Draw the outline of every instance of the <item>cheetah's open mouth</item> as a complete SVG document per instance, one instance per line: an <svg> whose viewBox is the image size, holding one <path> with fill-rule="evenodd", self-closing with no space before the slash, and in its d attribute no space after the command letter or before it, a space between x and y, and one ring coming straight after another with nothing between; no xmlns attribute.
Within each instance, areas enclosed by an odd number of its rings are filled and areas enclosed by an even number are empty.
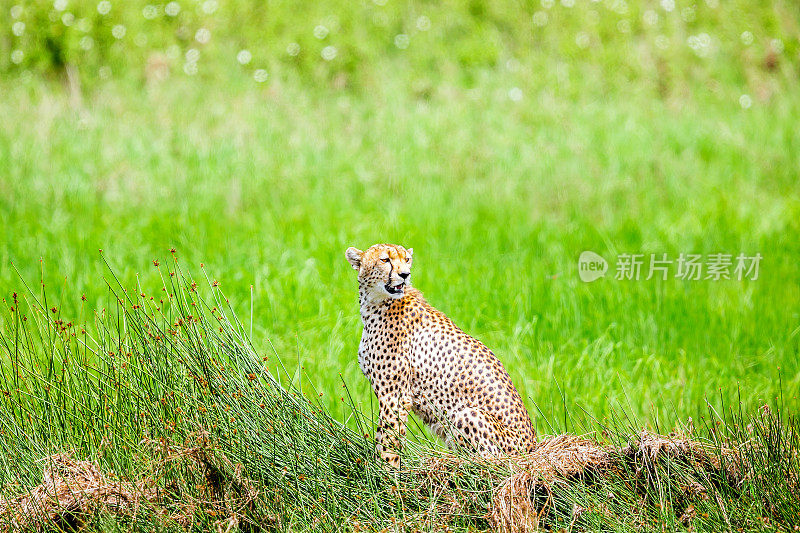
<svg viewBox="0 0 800 533"><path fill-rule="evenodd" d="M401 294L405 285L405 282L395 285L390 285L388 282L385 286L386 291L391 294Z"/></svg>

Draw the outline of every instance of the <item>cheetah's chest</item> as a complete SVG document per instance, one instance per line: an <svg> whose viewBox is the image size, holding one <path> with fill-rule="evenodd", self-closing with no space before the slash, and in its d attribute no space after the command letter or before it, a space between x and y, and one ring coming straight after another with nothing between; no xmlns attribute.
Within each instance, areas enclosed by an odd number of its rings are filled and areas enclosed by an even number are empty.
<svg viewBox="0 0 800 533"><path fill-rule="evenodd" d="M409 395L408 385L415 380L415 373L409 357L407 342L408 338L403 333L403 329L393 321L381 320L365 320L358 351L358 363L363 374L369 379L373 386L390 384L399 386L402 390L402 394Z"/></svg>
<svg viewBox="0 0 800 533"><path fill-rule="evenodd" d="M359 368L374 386L389 383L399 385L398 393L412 401L414 411L427 422L445 413L457 403L457 390L458 376L453 372L448 371L447 362L436 362L439 356L436 339L423 328L414 329L384 321L378 325L366 326L362 332L358 355ZM395 364L398 360L402 360L402 364Z"/></svg>
<svg viewBox="0 0 800 533"><path fill-rule="evenodd" d="M368 330L364 327L359 345L358 356L358 360L359 366L362 372L366 377L370 378L375 357L371 352L372 344L375 340Z"/></svg>

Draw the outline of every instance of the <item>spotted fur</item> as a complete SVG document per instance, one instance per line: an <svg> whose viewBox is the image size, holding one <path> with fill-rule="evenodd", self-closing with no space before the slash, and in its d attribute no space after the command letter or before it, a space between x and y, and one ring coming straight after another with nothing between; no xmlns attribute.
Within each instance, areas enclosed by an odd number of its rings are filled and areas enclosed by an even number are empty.
<svg viewBox="0 0 800 533"><path fill-rule="evenodd" d="M358 353L359 366L370 382L379 402L379 423L376 433L377 446L381 457L394 467L400 467L400 452L406 431L406 424L409 411L416 413L430 429L449 445L464 446L485 454L524 452L530 450L535 441L535 433L520 396L502 364L487 347L458 328L446 315L432 307L409 282L413 250L390 244L377 244L364 251L351 247L346 252L347 259L358 272L360 312L364 327Z"/></svg>

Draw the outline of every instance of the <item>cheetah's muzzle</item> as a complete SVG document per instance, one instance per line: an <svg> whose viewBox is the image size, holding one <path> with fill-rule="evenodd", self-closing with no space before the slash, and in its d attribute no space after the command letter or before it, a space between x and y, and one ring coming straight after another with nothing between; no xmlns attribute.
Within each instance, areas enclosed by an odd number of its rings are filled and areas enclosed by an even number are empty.
<svg viewBox="0 0 800 533"><path fill-rule="evenodd" d="M405 282L404 282L397 285L392 286L390 283L385 284L385 288L388 293L391 294L401 294L403 291L405 284Z"/></svg>

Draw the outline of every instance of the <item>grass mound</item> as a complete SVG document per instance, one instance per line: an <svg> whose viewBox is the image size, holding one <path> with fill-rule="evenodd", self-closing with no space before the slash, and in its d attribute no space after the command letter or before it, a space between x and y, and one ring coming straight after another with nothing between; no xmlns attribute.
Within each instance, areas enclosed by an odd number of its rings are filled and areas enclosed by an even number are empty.
<svg viewBox="0 0 800 533"><path fill-rule="evenodd" d="M588 510L574 502L570 509L568 491L572 484L581 483L587 489L619 481L633 488L635 493L644 497L664 481L662 469L666 467L672 470L667 480L679 489L680 503L672 505L680 522L687 523L695 516L692 504L695 500L708 500L709 490L698 478L711 483L715 490L720 488L724 479L725 486L734 490L744 482L748 471L740 448L718 447L680 435L661 436L644 431L636 439L622 447L601 443L584 437L564 434L541 439L534 450L526 455L514 457L481 458L438 455L428 458L422 471L437 481L442 492L450 481L449 474L467 465L484 467L493 489L488 518L494 529L506 532L529 531L557 525L558 507L569 509L572 518L570 524L574 524ZM451 492L446 499L451 507L442 514L453 515L466 510L465 503L471 500L465 492ZM602 507L603 515L615 516L608 507Z"/></svg>
<svg viewBox="0 0 800 533"><path fill-rule="evenodd" d="M434 526L445 527L480 510L481 501L452 473L475 468L486 471L480 477L491 489L491 499L485 517L492 529L504 532L535 531L557 525L558 508L572 505L570 526L574 526L590 510L569 499L565 491L576 483L591 488L601 480L632 483L637 494L644 499L664 481L660 467L672 468L671 481L681 489L673 506L678 522L689 527L697 517L696 503L709 501L711 490L720 509L725 512L719 490L730 490L742 497L741 488L752 474L741 448L718 448L681 436L663 436L642 432L638 439L621 448L569 434L543 438L531 453L515 457L480 458L440 453L431 454L415 467L413 481L398 484L398 501L439 501L411 517L410 523L421 528ZM40 460L44 465L41 484L12 499L0 500L0 520L18 530L79 529L87 525L95 514L104 513L129 522L144 514L162 524L173 524L190 531L200 511L217 519L211 523L216 531L262 531L279 522L275 516L258 514L253 504L260 495L255 483L243 476L243 464L233 464L222 451L210 449L206 435L199 435L194 446L177 446L164 442L146 441L141 444L152 451L156 474L132 481L119 479L113 472L103 473L96 462L77 459L65 452ZM185 472L181 483L159 488L159 481L168 467L177 465ZM201 490L197 496L188 495L188 484ZM605 505L600 511L610 519L615 513ZM724 515L725 524L731 528L730 516ZM797 476L789 481L796 491ZM362 523L353 519L355 529Z"/></svg>
<svg viewBox="0 0 800 533"><path fill-rule="evenodd" d="M234 528L242 532L260 528L250 521L252 503L259 494L252 481L242 477L242 464L235 465L219 450L209 450L205 436L200 435L195 446L176 446L163 442L143 442L143 447L152 447L155 476L147 475L134 481L122 480L112 472L103 472L97 462L77 459L70 453L55 454L39 461L43 464L42 482L19 496L5 500L0 497L0 520L14 530L81 529L91 522L95 515L105 513L117 519L133 521L142 515L162 524L176 524L189 530L194 523L196 514L202 509L209 515L222 517L211 524L218 530L229 531ZM164 487L160 486L159 479L167 469L176 467L183 471L182 484L172 483ZM189 483L201 492L194 497L187 489Z"/></svg>
<svg viewBox="0 0 800 533"><path fill-rule="evenodd" d="M79 326L62 317L44 293L13 294L5 304L0 339L0 498L0 524L11 530L204 531L428 530L432 529L524 531L554 528L659 530L664 527L695 529L788 530L800 524L798 442L797 420L765 408L751 417L728 410L695 435L690 429L666 437L624 426L603 428L596 438L561 435L542 439L536 449L526 456L485 459L411 442L402 471L389 471L374 454L370 419L351 405L351 416L344 423L268 371L264 355L256 351L217 284L208 277L200 284L176 262L165 273L161 290L151 297L140 287L122 287L110 273L108 280L109 299L115 306L98 311L93 326Z"/></svg>

